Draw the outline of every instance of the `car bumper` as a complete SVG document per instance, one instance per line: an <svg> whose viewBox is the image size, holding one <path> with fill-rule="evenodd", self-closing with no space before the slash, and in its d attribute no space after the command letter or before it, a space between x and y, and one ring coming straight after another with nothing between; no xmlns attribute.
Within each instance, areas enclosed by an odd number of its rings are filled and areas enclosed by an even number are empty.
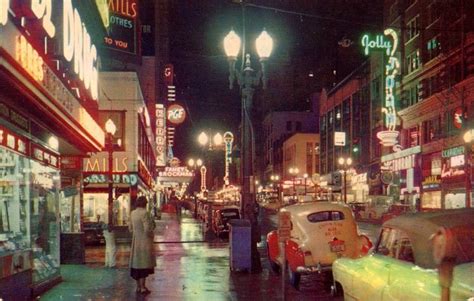
<svg viewBox="0 0 474 301"><path fill-rule="evenodd" d="M330 265L323 265L317 264L319 265L311 266L299 266L296 268L296 272L303 274L321 273L322 272L330 271L332 270L332 266Z"/></svg>

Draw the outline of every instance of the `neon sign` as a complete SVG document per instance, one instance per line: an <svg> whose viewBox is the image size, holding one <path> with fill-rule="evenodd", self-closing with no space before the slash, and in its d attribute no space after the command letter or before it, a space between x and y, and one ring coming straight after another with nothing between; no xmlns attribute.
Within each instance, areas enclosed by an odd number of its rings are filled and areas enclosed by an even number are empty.
<svg viewBox="0 0 474 301"><path fill-rule="evenodd" d="M173 104L167 108L167 117L170 122L176 125L180 124L185 121L186 114L185 110L181 105L177 104Z"/></svg>
<svg viewBox="0 0 474 301"><path fill-rule="evenodd" d="M38 53L26 39L25 37L21 35L17 38L16 45L16 59L20 64L34 79L38 81L42 81L44 77L44 73L43 66L44 63L42 57Z"/></svg>
<svg viewBox="0 0 474 301"><path fill-rule="evenodd" d="M233 134L230 132L226 132L224 133L225 151L225 169L224 182L226 187L230 184L229 181L229 166L232 162L232 145L234 138Z"/></svg>
<svg viewBox="0 0 474 301"><path fill-rule="evenodd" d="M384 49L388 57L387 63L385 66L385 101L383 109L382 107L382 112L385 116L385 122L386 130L377 133L377 137L382 141L380 143L384 146L392 146L396 145L399 132L395 130L397 125L396 108L396 100L394 91L396 84L396 78L400 71L400 63L395 54L397 50L399 41L398 36L395 30L389 28L384 31L384 35L377 35L375 40L371 40L368 35L364 35L361 42L364 47L365 54L368 55L370 49ZM393 41L393 43L387 40L386 41L384 36L390 37Z"/></svg>
<svg viewBox="0 0 474 301"><path fill-rule="evenodd" d="M371 40L369 36L367 34L363 36L361 41L364 48L364 51L365 55L368 55L370 49L385 49L387 55L390 55L391 43L392 42L384 40L384 35L377 35L375 39L376 40Z"/></svg>
<svg viewBox="0 0 474 301"><path fill-rule="evenodd" d="M31 9L35 16L40 20L42 19L42 24L44 29L48 35L51 38L55 36L56 28L51 19L52 13L52 0L31 0Z"/></svg>
<svg viewBox="0 0 474 301"><path fill-rule="evenodd" d="M6 24L8 21L8 12L10 4L10 0L0 0L0 25L6 25Z"/></svg>
<svg viewBox="0 0 474 301"><path fill-rule="evenodd" d="M63 57L70 63L74 58L74 71L84 83L85 88L91 92L91 96L95 101L98 97L98 81L97 58L97 51L95 46L91 42L91 38L87 30L84 26L80 16L76 8L73 8L71 0L65 0L63 6Z"/></svg>

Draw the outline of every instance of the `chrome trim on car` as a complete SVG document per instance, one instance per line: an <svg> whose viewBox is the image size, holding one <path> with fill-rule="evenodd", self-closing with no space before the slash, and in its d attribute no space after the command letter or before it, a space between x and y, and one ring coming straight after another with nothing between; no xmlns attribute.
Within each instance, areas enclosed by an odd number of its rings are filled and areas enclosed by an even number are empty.
<svg viewBox="0 0 474 301"><path fill-rule="evenodd" d="M308 273L306 274L313 273L320 273L324 271L330 271L332 270L332 266L330 265L323 266L318 263L316 266L299 266L296 268L296 272L301 273Z"/></svg>

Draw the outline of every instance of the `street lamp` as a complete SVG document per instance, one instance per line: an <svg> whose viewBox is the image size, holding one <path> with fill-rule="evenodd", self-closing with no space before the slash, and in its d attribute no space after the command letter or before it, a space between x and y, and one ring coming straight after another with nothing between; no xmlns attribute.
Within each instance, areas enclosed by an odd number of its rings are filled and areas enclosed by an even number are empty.
<svg viewBox="0 0 474 301"><path fill-rule="evenodd" d="M341 167L344 173L344 179L343 177L344 185L343 183L344 189L344 203L347 203L347 180L346 176L348 168L351 166L352 162L352 158L348 157L348 158L341 157L338 159L338 163Z"/></svg>
<svg viewBox="0 0 474 301"><path fill-rule="evenodd" d="M295 168L291 167L290 169L289 167L289 173L292 175L293 179L293 184L294 198L296 201L297 195L295 183L295 180L298 173L299 173L299 170L296 166Z"/></svg>
<svg viewBox="0 0 474 301"><path fill-rule="evenodd" d="M201 167L203 163L201 159L196 159L190 158L188 161L188 165L193 171L193 175L194 175L191 188L190 190L192 191L194 199L194 216L196 219L197 213L197 203L196 196L193 191L195 187L195 170L200 167Z"/></svg>
<svg viewBox="0 0 474 301"><path fill-rule="evenodd" d="M203 131L199 134L198 139L199 144L203 147L203 148L205 152L207 148L206 157L206 162L208 162L209 168L209 170L210 186L212 190L214 179L213 172L214 170L212 164L211 154L209 152L216 150L214 149L219 149L222 147L224 139L222 135L219 132L213 135L214 136L210 135ZM210 137L212 136L212 140Z"/></svg>
<svg viewBox="0 0 474 301"><path fill-rule="evenodd" d="M242 54L245 55L245 67L237 71L235 66L241 45L241 39L232 29L224 39L224 47L229 63L229 88L232 89L235 78L240 87L241 101L241 145L240 149L241 153L241 184L242 188L241 209L242 217L251 221L253 227L258 227L258 222L256 218L254 210L246 210L246 208L255 208L255 198L251 192L251 176L253 173L253 162L252 155L254 151L251 138L253 134L251 123L251 117L252 101L254 90L259 84L261 79L263 88L266 89L267 84L267 80L265 72L265 62L269 57L272 51L273 45L273 41L269 34L264 30L256 40L256 44L257 52L260 58L261 67L261 71L256 72L251 68L250 54L246 53L245 44L245 39L243 45ZM257 248L257 240L260 239L253 234L252 241L252 261L255 265L256 269L260 270L261 266L260 259Z"/></svg>
<svg viewBox="0 0 474 301"><path fill-rule="evenodd" d="M305 172L303 176L304 178L304 193L306 196L307 192L307 182L308 174L306 173Z"/></svg>
<svg viewBox="0 0 474 301"><path fill-rule="evenodd" d="M113 146L114 148L113 141L113 137L117 129L115 123L109 118L105 124L105 128L107 135L107 139L108 161L108 222L110 227L113 226Z"/></svg>
<svg viewBox="0 0 474 301"><path fill-rule="evenodd" d="M278 202L281 203L280 196L280 176L278 175L271 175L270 179L271 179L272 182L276 182L277 184L277 188Z"/></svg>

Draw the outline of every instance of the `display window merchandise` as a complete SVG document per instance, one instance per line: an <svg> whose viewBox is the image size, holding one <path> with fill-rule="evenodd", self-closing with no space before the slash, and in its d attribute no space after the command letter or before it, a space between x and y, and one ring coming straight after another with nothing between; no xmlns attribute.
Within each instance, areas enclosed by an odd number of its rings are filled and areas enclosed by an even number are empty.
<svg viewBox="0 0 474 301"><path fill-rule="evenodd" d="M84 222L102 222L107 223L109 222L108 211L108 193L84 193ZM130 211L130 193L124 193L114 199L113 204L113 209L114 217L113 224L117 226L127 226L129 221Z"/></svg>
<svg viewBox="0 0 474 301"><path fill-rule="evenodd" d="M20 155L0 146L0 260L8 260L9 256L18 257L21 252L21 262L10 270L4 266L0 279L11 275L25 269L32 268L33 285L40 283L54 277L59 277L59 201L59 171L52 167L44 165L36 161Z"/></svg>

